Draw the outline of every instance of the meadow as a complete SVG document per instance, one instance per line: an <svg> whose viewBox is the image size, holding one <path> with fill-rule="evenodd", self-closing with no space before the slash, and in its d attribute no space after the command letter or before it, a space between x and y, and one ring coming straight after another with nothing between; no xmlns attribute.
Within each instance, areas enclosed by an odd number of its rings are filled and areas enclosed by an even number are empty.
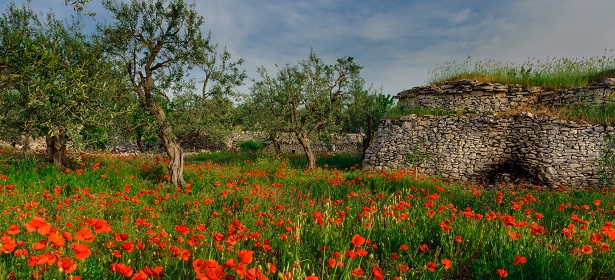
<svg viewBox="0 0 615 280"><path fill-rule="evenodd" d="M536 186L512 186L484 187L443 182L436 177L400 170L390 172L361 170L356 155L321 156L319 169L303 170L300 157L293 155L279 157L254 153L223 153L199 154L188 157L185 173L189 187L179 188L164 185L165 159L156 156L143 157L100 154L73 155L74 161L62 171L47 165L40 156L5 149L0 152L0 251L0 279L385 279L615 279L614 254L610 247L615 241L613 188L576 190L564 187L547 189Z"/></svg>

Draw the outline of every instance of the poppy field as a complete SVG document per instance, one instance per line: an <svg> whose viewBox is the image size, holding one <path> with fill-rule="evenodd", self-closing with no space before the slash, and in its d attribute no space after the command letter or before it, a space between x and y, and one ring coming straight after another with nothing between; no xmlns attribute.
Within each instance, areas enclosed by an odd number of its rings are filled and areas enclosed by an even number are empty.
<svg viewBox="0 0 615 280"><path fill-rule="evenodd" d="M0 154L0 279L384 279L614 279L615 275L614 188L582 190L505 185L489 188L443 182L437 178L402 170L389 172L361 170L357 164L351 167L322 166L313 170L305 170L290 163L293 159L262 155L232 154L233 162L219 162L201 157L186 158L185 175L189 186L178 188L164 184L165 162L164 158L109 155L81 155L63 170L48 166L36 155L25 155L5 149Z"/></svg>

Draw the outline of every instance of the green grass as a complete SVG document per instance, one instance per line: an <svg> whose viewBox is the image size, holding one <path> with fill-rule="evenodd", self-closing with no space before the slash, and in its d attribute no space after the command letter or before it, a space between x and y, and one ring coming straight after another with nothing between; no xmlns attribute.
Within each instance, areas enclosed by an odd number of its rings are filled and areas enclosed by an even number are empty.
<svg viewBox="0 0 615 280"><path fill-rule="evenodd" d="M237 279L247 271L258 272L270 279L303 279L314 274L321 279L357 279L358 268L363 271L365 279L376 279L371 273L380 268L385 279L498 279L497 269L505 269L511 279L613 279L615 275L614 257L615 231L607 224L615 218L615 189L575 190L527 188L509 186L493 189L444 183L433 177L416 174L407 170L383 172L357 170L354 157L346 155L321 160L321 168L304 171L297 155L275 156L245 153L197 154L186 161L185 174L189 187L175 188L161 183L165 170L163 158L85 156L67 169L59 170L47 165L36 155L25 156L4 150L0 154L0 233L3 245L13 240L21 245L0 255L0 279L6 279L11 271L19 279L28 279L35 273L41 273L44 279L66 279L70 274L85 279L127 279L111 269L112 264L129 265L133 276L148 268L162 267L162 279L194 279L205 273L204 268L194 268L197 261L208 260L211 268L221 268L229 277ZM95 231L93 223L98 220L108 221L111 232L94 233L92 242L76 239L77 233L85 228ZM47 258L50 254L71 258L77 266L71 274L59 270L56 261ZM77 260L72 244L86 244L93 252L83 260ZM44 217L50 230L26 230L33 217ZM50 244L49 231L67 236L64 246ZM253 257L240 264L240 250L252 251ZM512 264L516 256L526 257L526 264ZM43 241L48 244L39 251L34 249L34 244ZM16 250L26 250L29 256L14 256ZM442 260L452 261L450 269L444 269ZM365 238L365 243L352 241L355 235ZM10 225L16 225L21 232L9 232ZM563 229L575 229L568 237ZM433 272L428 269L430 263L436 265ZM135 245L128 251L123 245ZM515 241L510 234L520 235ZM583 252L584 246L593 250Z"/></svg>
<svg viewBox="0 0 615 280"><path fill-rule="evenodd" d="M477 60L470 57L463 61L446 62L442 65L438 65L434 70L430 71L430 83L436 83L449 80L466 79L475 79L485 82L497 82L505 84L519 84L527 86L538 86L552 89L579 86L586 86L599 79L615 76L615 58L612 50L599 57L581 58L559 58L553 57L542 60L532 58L521 64L517 64L489 59Z"/></svg>

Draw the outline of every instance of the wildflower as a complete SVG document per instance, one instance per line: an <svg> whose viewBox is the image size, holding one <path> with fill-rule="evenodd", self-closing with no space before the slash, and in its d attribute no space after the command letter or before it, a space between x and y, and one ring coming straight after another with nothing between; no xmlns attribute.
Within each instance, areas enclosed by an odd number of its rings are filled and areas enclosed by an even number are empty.
<svg viewBox="0 0 615 280"><path fill-rule="evenodd" d="M115 263L111 264L111 269L112 271L128 277L132 276L133 273L132 268L124 264L118 263Z"/></svg>
<svg viewBox="0 0 615 280"><path fill-rule="evenodd" d="M190 230L187 226L183 225L178 225L174 227L176 228L175 229L180 233L186 235L190 232Z"/></svg>
<svg viewBox="0 0 615 280"><path fill-rule="evenodd" d="M583 244L582 249L581 251L585 254L592 254L593 250L590 246L584 245Z"/></svg>
<svg viewBox="0 0 615 280"><path fill-rule="evenodd" d="M455 241L461 243L462 241L462 237L460 236L456 236L455 239Z"/></svg>
<svg viewBox="0 0 615 280"><path fill-rule="evenodd" d="M94 241L95 238L92 232L89 228L84 227L78 232L77 233L75 237L75 240L78 240L88 242L90 243Z"/></svg>
<svg viewBox="0 0 615 280"><path fill-rule="evenodd" d="M364 244L366 240L365 238L357 234L355 234L352 238L351 240L352 244L356 246L360 246Z"/></svg>
<svg viewBox="0 0 615 280"><path fill-rule="evenodd" d="M123 249L128 252L132 252L134 248L134 245L130 242L125 242L121 244L122 249Z"/></svg>
<svg viewBox="0 0 615 280"><path fill-rule="evenodd" d="M516 254L515 259L513 262L513 265L525 264L527 262L526 257L517 255Z"/></svg>
<svg viewBox="0 0 615 280"><path fill-rule="evenodd" d="M399 250L406 251L409 249L408 245L404 244L402 244L401 246L400 244Z"/></svg>
<svg viewBox="0 0 615 280"><path fill-rule="evenodd" d="M9 228L6 233L12 235L14 235L20 233L20 230L18 225L14 224L12 224Z"/></svg>
<svg viewBox="0 0 615 280"><path fill-rule="evenodd" d="M335 259L331 258L329 258L327 262L330 268L334 268L337 264L337 261Z"/></svg>
<svg viewBox="0 0 615 280"><path fill-rule="evenodd" d="M64 257L57 262L58 266L64 273L69 274L76 270L77 265L72 259L68 257Z"/></svg>
<svg viewBox="0 0 615 280"><path fill-rule="evenodd" d="M106 232L111 232L111 228L107 221L105 220L96 220L93 225L94 228L96 233L99 234Z"/></svg>
<svg viewBox="0 0 615 280"><path fill-rule="evenodd" d="M508 277L508 272L504 269L497 269L497 271L498 275L502 278L504 278Z"/></svg>
<svg viewBox="0 0 615 280"><path fill-rule="evenodd" d="M520 236L521 238L521 234L520 234L513 232L508 232L508 236L512 238L513 240L517 240Z"/></svg>
<svg viewBox="0 0 615 280"><path fill-rule="evenodd" d="M427 266L426 264L428 270L432 272L435 272L435 270L437 266L437 264L432 262L427 262Z"/></svg>
<svg viewBox="0 0 615 280"><path fill-rule="evenodd" d="M61 246L59 247L64 247L65 245L65 239L61 236L55 233L53 233L48 236L49 241L56 245Z"/></svg>
<svg viewBox="0 0 615 280"><path fill-rule="evenodd" d="M602 242L599 248L601 249L599 250L605 251L609 251L610 249L610 247L608 243L606 243Z"/></svg>
<svg viewBox="0 0 615 280"><path fill-rule="evenodd" d="M383 273L381 268L377 266L372 269L372 279L376 279L378 280L383 279Z"/></svg>
<svg viewBox="0 0 615 280"><path fill-rule="evenodd" d="M74 243L70 245L72 246L71 247L75 252L75 258L79 260L82 260L88 258L91 253L91 251L88 246L84 244Z"/></svg>
<svg viewBox="0 0 615 280"><path fill-rule="evenodd" d="M313 275L306 277L306 279L304 280L317 280L320 278L316 277L318 276ZM283 275L283 279L288 279L292 279L292 274L290 274L290 272L288 273ZM288 275L288 278L287 277Z"/></svg>
<svg viewBox="0 0 615 280"><path fill-rule="evenodd" d="M46 248L46 241L43 240L43 241L36 242L32 244L32 248L37 251L40 251Z"/></svg>
<svg viewBox="0 0 615 280"><path fill-rule="evenodd" d="M238 252L239 260L240 258L240 263L245 264L249 264L253 261L253 257L254 251L250 250L241 250Z"/></svg>
<svg viewBox="0 0 615 280"><path fill-rule="evenodd" d="M452 261L449 259L445 259L447 258L443 259L441 260L443 261L441 261L445 269L447 270L451 267Z"/></svg>
<svg viewBox="0 0 615 280"><path fill-rule="evenodd" d="M428 246L425 244L421 244L419 247L419 249L422 251L426 251L424 250L428 249Z"/></svg>
<svg viewBox="0 0 615 280"><path fill-rule="evenodd" d="M356 277L360 278L362 277L364 272L363 271L360 267L358 268L356 268L351 271L351 275Z"/></svg>
<svg viewBox="0 0 615 280"><path fill-rule="evenodd" d="M410 270L409 266L408 266L404 264L400 264L399 269L400 272L403 273L404 273Z"/></svg>

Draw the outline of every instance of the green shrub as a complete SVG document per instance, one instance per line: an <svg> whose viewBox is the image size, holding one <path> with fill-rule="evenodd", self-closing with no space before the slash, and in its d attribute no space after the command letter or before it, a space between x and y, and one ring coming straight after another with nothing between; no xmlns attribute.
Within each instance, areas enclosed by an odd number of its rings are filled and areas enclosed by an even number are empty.
<svg viewBox="0 0 615 280"><path fill-rule="evenodd" d="M248 140L238 144L239 147L242 152L254 152L258 151L262 149L264 145L264 141L260 140L259 141L255 140Z"/></svg>

